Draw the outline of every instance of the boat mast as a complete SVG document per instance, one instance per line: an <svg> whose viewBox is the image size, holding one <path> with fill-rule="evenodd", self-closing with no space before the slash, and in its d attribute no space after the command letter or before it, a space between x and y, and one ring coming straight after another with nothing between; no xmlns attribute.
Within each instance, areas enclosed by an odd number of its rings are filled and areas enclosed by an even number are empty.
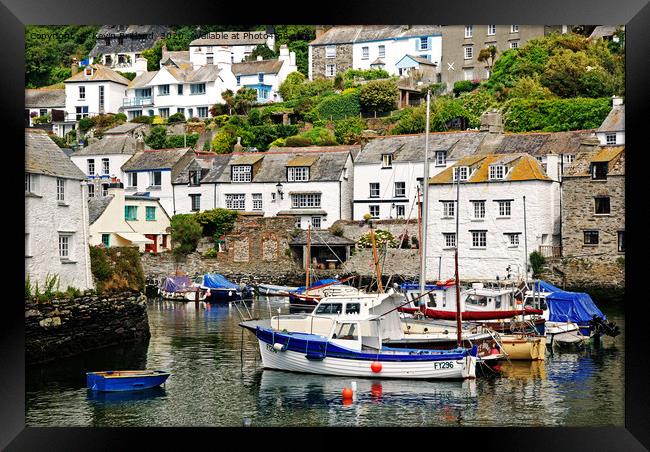
<svg viewBox="0 0 650 452"><path fill-rule="evenodd" d="M422 222L422 232L420 245L421 249L420 255L421 259L420 276L419 282L420 284L420 295L425 293L426 274L427 234L428 212L428 187L429 171L428 152L429 140L430 118L430 90L427 91L426 115L425 138L425 154L424 163L423 186ZM424 304L426 307L426 300Z"/></svg>
<svg viewBox="0 0 650 452"><path fill-rule="evenodd" d="M309 285L310 262L311 261L310 250L310 224L308 224L307 244L306 253L306 263L305 267L306 271L305 276L305 294L307 294Z"/></svg>
<svg viewBox="0 0 650 452"><path fill-rule="evenodd" d="M417 191L417 206L418 206L417 210L418 214L418 239L420 259L422 258L422 233L421 212L420 207L421 203L420 198L420 188L418 184Z"/></svg>
<svg viewBox="0 0 650 452"><path fill-rule="evenodd" d="M372 243L373 256L376 274L378 286L378 292L383 294L383 287L381 277L381 270L380 266L377 252L376 247L374 230L370 224L371 243Z"/></svg>
<svg viewBox="0 0 650 452"><path fill-rule="evenodd" d="M455 263L455 273L456 295L456 308L457 330L457 342L459 348L462 344L462 324L460 304L460 288L458 264L459 233L459 217L460 211L459 198L460 176L460 167L457 167L457 183L456 181L457 188L456 212L456 232Z"/></svg>

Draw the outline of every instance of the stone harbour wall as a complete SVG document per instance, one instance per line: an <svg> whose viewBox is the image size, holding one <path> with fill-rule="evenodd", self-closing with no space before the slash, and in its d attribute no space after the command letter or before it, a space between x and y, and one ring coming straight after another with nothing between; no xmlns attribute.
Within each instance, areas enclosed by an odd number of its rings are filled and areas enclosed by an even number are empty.
<svg viewBox="0 0 650 452"><path fill-rule="evenodd" d="M382 275L387 277L391 275L396 276L401 276L408 280L419 276L420 268L420 258L418 249L395 249L389 248L384 259L380 252L379 259ZM355 250L354 254L344 265L341 271L342 274L356 274L362 276L375 276L375 268L373 262L373 254L372 249L362 249L360 250Z"/></svg>
<svg viewBox="0 0 650 452"><path fill-rule="evenodd" d="M56 299L45 302L25 301L25 344L27 365L42 363L113 345L148 339L150 335L145 296L136 292L125 292L120 294L101 296L94 295L70 299Z"/></svg>

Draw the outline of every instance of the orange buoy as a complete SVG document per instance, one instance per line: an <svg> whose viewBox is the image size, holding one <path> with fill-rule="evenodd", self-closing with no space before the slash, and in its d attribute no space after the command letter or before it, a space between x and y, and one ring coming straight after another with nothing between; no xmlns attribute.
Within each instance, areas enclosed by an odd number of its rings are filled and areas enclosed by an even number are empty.
<svg viewBox="0 0 650 452"><path fill-rule="evenodd" d="M348 387L344 388L342 392L342 396L344 400L351 400L353 397L353 392L351 388L346 388Z"/></svg>
<svg viewBox="0 0 650 452"><path fill-rule="evenodd" d="M375 361L370 365L372 372L377 373L381 372L382 368L382 364L380 362L376 361Z"/></svg>

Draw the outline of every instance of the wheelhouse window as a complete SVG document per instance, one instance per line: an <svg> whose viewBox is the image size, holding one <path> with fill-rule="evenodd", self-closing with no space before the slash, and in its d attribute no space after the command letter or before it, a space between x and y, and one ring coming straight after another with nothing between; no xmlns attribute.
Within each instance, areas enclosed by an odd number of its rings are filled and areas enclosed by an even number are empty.
<svg viewBox="0 0 650 452"><path fill-rule="evenodd" d="M608 162L593 162L591 165L591 176L592 180L607 180Z"/></svg>
<svg viewBox="0 0 650 452"><path fill-rule="evenodd" d="M472 247L475 248L485 248L486 246L486 235L487 231L470 231L472 235Z"/></svg>
<svg viewBox="0 0 650 452"><path fill-rule="evenodd" d="M489 180L501 180L504 178L505 174L505 169L504 165L490 165L489 168Z"/></svg>
<svg viewBox="0 0 650 452"><path fill-rule="evenodd" d="M245 210L245 194L226 194L226 208L234 210Z"/></svg>
<svg viewBox="0 0 650 452"><path fill-rule="evenodd" d="M394 187L395 191L394 196L397 197L406 197L406 183L404 182L395 182L395 186Z"/></svg>
<svg viewBox="0 0 650 452"><path fill-rule="evenodd" d="M345 310L346 314L359 314L360 312L360 303L346 303L346 306Z"/></svg>
<svg viewBox="0 0 650 452"><path fill-rule="evenodd" d="M601 215L610 214L610 197L594 197L595 210L594 211L596 215Z"/></svg>
<svg viewBox="0 0 650 452"><path fill-rule="evenodd" d="M332 337L333 339L348 340L358 340L358 329L356 323L340 323L335 330Z"/></svg>
<svg viewBox="0 0 650 452"><path fill-rule="evenodd" d="M584 231L584 244L587 245L598 245L599 241L599 231Z"/></svg>
<svg viewBox="0 0 650 452"><path fill-rule="evenodd" d="M342 314L342 303L320 303L317 308L315 314Z"/></svg>
<svg viewBox="0 0 650 452"><path fill-rule="evenodd" d="M382 168L391 168L392 166L393 155L391 154L383 154L382 157Z"/></svg>
<svg viewBox="0 0 650 452"><path fill-rule="evenodd" d="M456 234L454 233L443 233L444 247L447 248L455 248L456 246Z"/></svg>
<svg viewBox="0 0 650 452"><path fill-rule="evenodd" d="M372 198L378 198L380 195L380 183L370 183L369 186L369 197Z"/></svg>
<svg viewBox="0 0 650 452"><path fill-rule="evenodd" d="M292 181L298 182L299 181L309 181L309 167L288 167L287 176L287 180L291 182Z"/></svg>
<svg viewBox="0 0 650 452"><path fill-rule="evenodd" d="M307 194L292 194L292 208L321 208L321 193L309 193Z"/></svg>
<svg viewBox="0 0 650 452"><path fill-rule="evenodd" d="M232 173L231 178L232 182L250 182L252 179L252 165L232 165Z"/></svg>

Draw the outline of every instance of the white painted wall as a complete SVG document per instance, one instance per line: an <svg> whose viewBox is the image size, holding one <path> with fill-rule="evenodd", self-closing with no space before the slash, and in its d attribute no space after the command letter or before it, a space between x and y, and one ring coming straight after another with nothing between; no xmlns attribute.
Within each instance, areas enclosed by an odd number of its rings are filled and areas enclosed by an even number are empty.
<svg viewBox="0 0 650 452"><path fill-rule="evenodd" d="M33 286L38 283L40 292L43 291L47 274L60 276L59 290L64 291L70 286L84 290L94 287L90 266L88 243L88 213L86 189L80 180L66 179L65 186L65 205L61 205L57 200L57 192L56 177L38 175L38 187L36 191L37 196L25 196L25 230L26 234L25 271ZM59 256L58 244L59 233L70 233L70 260L66 264Z"/></svg>
<svg viewBox="0 0 650 452"><path fill-rule="evenodd" d="M537 181L529 181L477 183L463 184L460 188L459 247L459 274L461 279L475 278L494 279L497 275L503 279L506 275L506 267L511 264L513 277L517 277L517 271L523 278L526 258L524 251L524 219L523 196L526 197L527 248L528 254L539 249L539 245L559 245L559 182ZM441 265L440 273L441 279L446 279L454 276L454 249L445 249L443 233L455 233L456 218L443 218L443 205L441 200L456 200L456 186L451 184L431 184L429 188L429 216L427 236L427 278L432 279L438 278L439 261ZM472 249L472 238L470 230L487 230L486 239L488 246L484 249ZM473 204L469 200L485 200L486 211L485 220L474 220ZM498 218L498 199L512 199L510 218ZM518 247L510 247L504 233L521 233Z"/></svg>
<svg viewBox="0 0 650 452"><path fill-rule="evenodd" d="M126 90L126 86L113 82L104 81L98 82L86 81L88 82L69 82L65 83L65 102L66 120L72 121L76 119L76 107L88 106L88 116L94 116L100 113L99 102L99 87L104 86L104 104L103 113L118 113L122 104L122 100L125 95ZM85 87L85 98L80 100L79 96L79 87Z"/></svg>
<svg viewBox="0 0 650 452"><path fill-rule="evenodd" d="M431 56L431 61L435 63L440 67L442 47L442 36L430 36L431 44L429 50L424 51L420 50L416 50L416 42L420 43L418 38L393 39L378 41L353 43L353 69L370 69L370 64L379 58L379 45L385 45L385 57L380 58L385 64L384 68L390 75L398 75L398 71L395 65L398 62L407 54L415 56ZM363 59L362 47L369 47L369 59Z"/></svg>
<svg viewBox="0 0 650 452"><path fill-rule="evenodd" d="M123 181L125 189L127 195L136 193L137 192L149 192L151 197L159 198L161 206L163 207L168 215L175 210L173 208L174 199L171 181L171 170L161 170L161 184L159 188L152 188L151 183L151 171L133 171L123 172ZM128 185L128 173L132 172L137 172L137 186L132 187Z"/></svg>
<svg viewBox="0 0 650 452"><path fill-rule="evenodd" d="M116 177L126 183L126 178L121 168L133 155L115 154L109 154L107 155L95 155L71 156L71 161L90 179L94 179L103 175L105 176L102 171L103 170L102 159L107 158L109 161L109 177ZM88 170L88 160L94 159L95 165L95 172L94 177L90 177Z"/></svg>
<svg viewBox="0 0 650 452"><path fill-rule="evenodd" d="M616 135L616 143L613 145L624 145L625 143L625 131L620 131L616 132L609 132L611 133L615 133ZM606 136L607 138L608 133L602 132L597 132L596 135L599 140L601 146L602 145L608 145Z"/></svg>

